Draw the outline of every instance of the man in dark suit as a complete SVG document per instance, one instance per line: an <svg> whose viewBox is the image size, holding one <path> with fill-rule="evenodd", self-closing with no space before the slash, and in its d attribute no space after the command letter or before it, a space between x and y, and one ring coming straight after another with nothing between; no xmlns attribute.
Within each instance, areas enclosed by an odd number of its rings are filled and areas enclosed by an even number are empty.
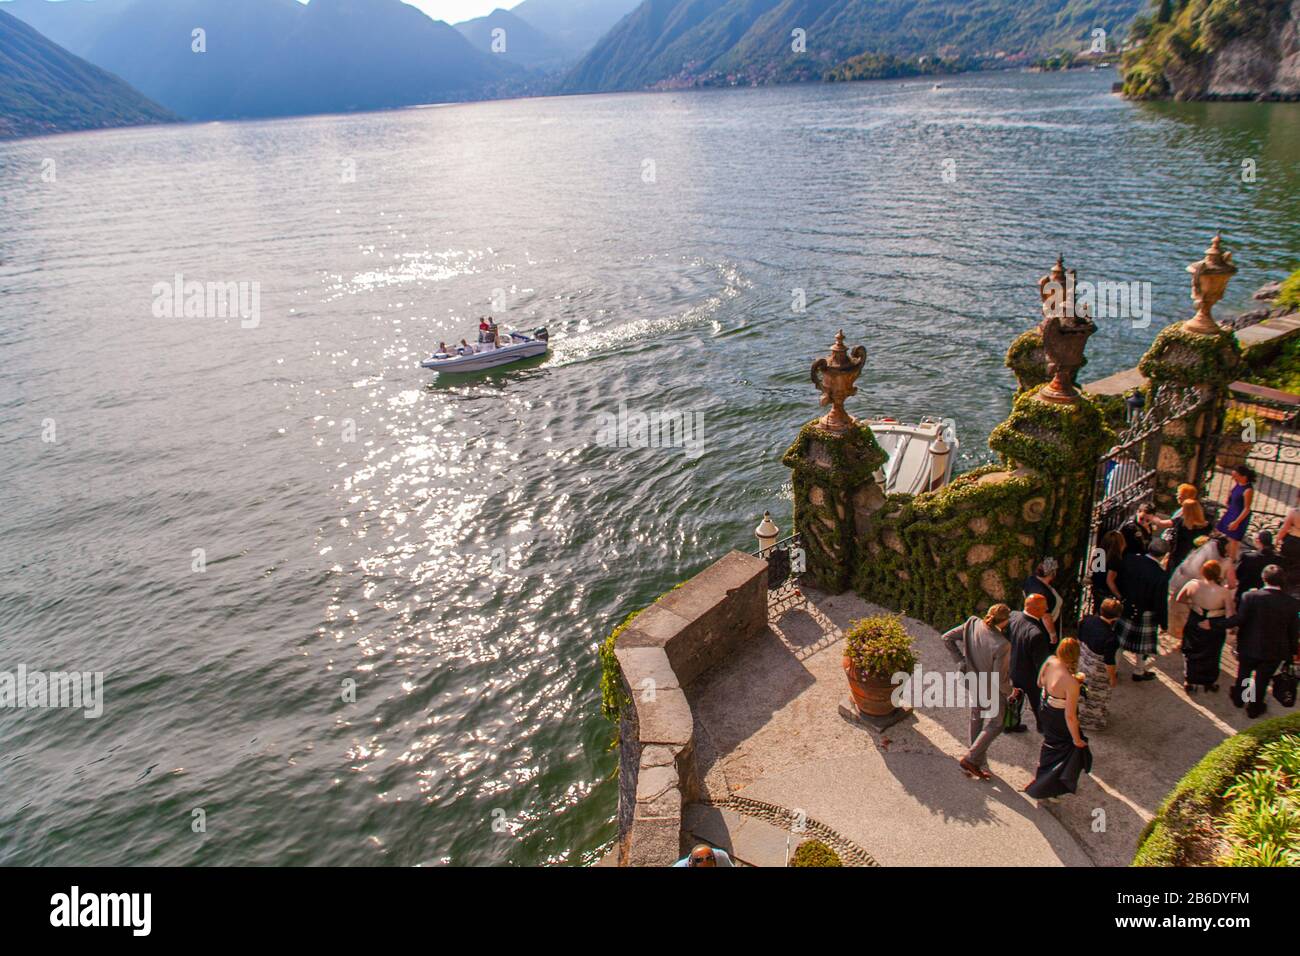
<svg viewBox="0 0 1300 956"><path fill-rule="evenodd" d="M1245 706L1248 717L1255 718L1266 712L1266 695L1269 684L1282 662L1292 660L1296 656L1299 625L1300 604L1281 589L1286 577L1279 565L1269 565L1262 572L1264 588L1246 592L1237 613L1227 621L1228 627L1238 627L1237 649L1238 673L1230 696L1235 707Z"/></svg>
<svg viewBox="0 0 1300 956"><path fill-rule="evenodd" d="M1156 675L1147 668L1158 652L1158 633L1167 626L1169 577L1161 562L1169 548L1161 537L1152 537L1144 553L1125 553L1121 567L1120 588L1124 597L1122 618L1117 622L1116 633L1121 647L1136 657L1136 671L1131 678L1136 681L1154 680Z"/></svg>
<svg viewBox="0 0 1300 956"><path fill-rule="evenodd" d="M1265 567L1272 564L1279 564L1278 554L1273 546L1273 537L1270 531L1264 530L1256 535L1257 549L1247 550L1241 554L1236 569L1237 586L1235 597L1238 608L1244 592L1263 587L1262 573Z"/></svg>
<svg viewBox="0 0 1300 956"><path fill-rule="evenodd" d="M1053 642L1045 622L1048 613L1046 599L1042 594L1032 593L1025 597L1024 610L1012 612L1007 627L1007 637L1011 643L1011 659L1010 670L1012 686L1024 695L1038 721L1040 698L1037 680L1042 665L1051 654ZM1023 732L1027 727L1022 723L1008 732Z"/></svg>

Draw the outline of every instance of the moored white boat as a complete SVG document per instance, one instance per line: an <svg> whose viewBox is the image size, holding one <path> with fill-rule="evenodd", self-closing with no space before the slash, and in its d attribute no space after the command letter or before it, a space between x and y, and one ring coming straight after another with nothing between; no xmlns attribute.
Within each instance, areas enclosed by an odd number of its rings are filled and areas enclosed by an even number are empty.
<svg viewBox="0 0 1300 956"><path fill-rule="evenodd" d="M887 493L917 494L943 487L951 478L959 447L953 421L926 416L917 424L903 423L891 418L866 419L882 449L889 457L881 469L879 477Z"/></svg>
<svg viewBox="0 0 1300 956"><path fill-rule="evenodd" d="M516 331L509 333L510 344L498 345L487 343L477 343L471 346L471 351L461 354L438 353L420 363L422 367L446 373L459 373L476 372L546 354L549 348L547 329L539 328L531 335Z"/></svg>

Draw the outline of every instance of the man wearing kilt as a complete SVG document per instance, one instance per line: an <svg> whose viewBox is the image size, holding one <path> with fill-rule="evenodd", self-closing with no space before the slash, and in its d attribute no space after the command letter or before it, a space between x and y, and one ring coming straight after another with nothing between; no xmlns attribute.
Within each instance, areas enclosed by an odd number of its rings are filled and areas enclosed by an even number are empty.
<svg viewBox="0 0 1300 956"><path fill-rule="evenodd" d="M1145 553L1125 553L1120 578L1120 589L1124 597L1123 615L1115 626L1120 647L1135 657L1136 671L1132 676L1133 681L1154 680L1156 675L1148 669L1158 651L1158 633L1167 626L1168 600L1168 574L1161 561L1168 552L1168 545L1160 536L1152 536Z"/></svg>

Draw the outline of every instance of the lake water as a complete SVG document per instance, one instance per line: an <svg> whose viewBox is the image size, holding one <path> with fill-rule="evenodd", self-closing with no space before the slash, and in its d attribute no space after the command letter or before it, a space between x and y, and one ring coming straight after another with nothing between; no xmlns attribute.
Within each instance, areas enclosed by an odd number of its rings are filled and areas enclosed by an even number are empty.
<svg viewBox="0 0 1300 956"><path fill-rule="evenodd" d="M592 862L612 840L616 793L610 726L599 715L597 643L620 619L733 547L748 549L764 508L789 528L787 473L778 460L800 424L819 413L807 368L840 328L869 351L853 412L952 416L964 440L963 468L987 460L986 434L1005 414L1015 382L1001 364L1007 344L1037 318L1036 282L1060 251L1085 280L1152 282L1153 322L1102 321L1084 379L1132 365L1162 325L1190 313L1186 267L1220 228L1242 267L1222 313L1295 265L1300 219L1300 108L1295 105L1134 105L1111 96L1109 72L1062 75L989 74L921 81L511 101L372 114L100 132L0 143L0 669L103 671L105 708L98 720L70 710L0 710L0 862L7 864L531 864ZM476 316L491 311L512 327L549 326L554 354L544 363L463 382L436 381L417 365L440 339L473 338ZM630 411L702 414L702 452L600 445L598 430L622 401ZM158 289L178 276L204 282L257 283L258 319L158 317ZM1257 181L1242 182L1242 161L1255 161Z"/></svg>

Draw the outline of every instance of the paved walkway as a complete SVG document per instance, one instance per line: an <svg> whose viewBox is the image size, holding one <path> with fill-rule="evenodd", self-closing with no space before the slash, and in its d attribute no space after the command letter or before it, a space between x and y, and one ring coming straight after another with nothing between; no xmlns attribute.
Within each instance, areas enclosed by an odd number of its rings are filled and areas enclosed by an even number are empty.
<svg viewBox="0 0 1300 956"><path fill-rule="evenodd" d="M1213 746L1248 723L1223 692L1189 696L1181 688L1182 656L1168 653L1160 658L1158 681L1132 683L1127 665L1121 664L1121 683L1112 696L1108 729L1091 733L1095 774L1081 779L1079 792L1042 805L1018 791L1031 780L1042 738L1032 731L998 737L990 752L991 782L970 781L954 762L966 748L966 710L918 709L882 734L842 718L837 709L848 688L841 667L841 630L850 620L880 611L853 595L828 596L810 592L807 606L786 612L743 653L706 676L689 694L695 714L698 756L712 806L693 806L686 821L696 836L735 850L739 860L755 865L783 865L788 826L766 806L812 821L809 835L828 833L883 865L1128 865L1141 830L1176 781ZM951 671L951 660L934 629L906 618L923 668ZM1235 659L1227 649L1223 668L1235 670Z"/></svg>

